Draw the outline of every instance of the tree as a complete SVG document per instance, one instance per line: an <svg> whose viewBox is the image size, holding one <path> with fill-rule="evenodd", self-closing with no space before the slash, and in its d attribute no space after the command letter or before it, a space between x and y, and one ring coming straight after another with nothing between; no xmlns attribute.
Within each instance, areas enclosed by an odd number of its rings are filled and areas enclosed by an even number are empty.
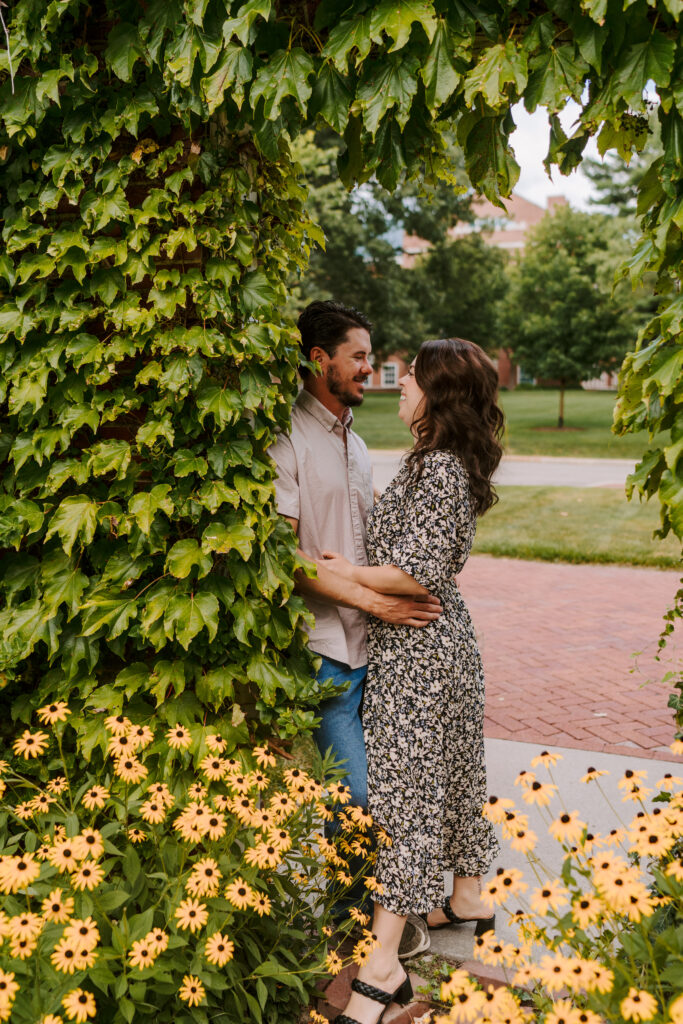
<svg viewBox="0 0 683 1024"><path fill-rule="evenodd" d="M635 334L633 303L623 285L616 296L612 294L612 279L616 268L628 251L618 222L604 215L578 213L566 207L546 216L528 235L524 253L511 275L511 287L504 313L505 331L516 360L533 376L559 381L558 427L564 427L564 392L567 385L618 367Z"/></svg>
<svg viewBox="0 0 683 1024"><path fill-rule="evenodd" d="M403 236L405 231L436 243L445 241L447 229L457 221L471 219L470 198L455 180L465 175L456 150L453 154L453 168L448 180L425 186L410 182L402 183L390 194L373 179L351 190L346 190L338 178L337 163L341 150L340 141L329 133L307 132L293 144L293 154L303 168L309 192L307 208L324 233L325 245L312 251L308 267L295 278L291 305L293 313L314 299L333 298L363 310L373 322L373 349L378 358L393 351L412 352L429 333L422 296L413 286L412 275L401 266Z"/></svg>
<svg viewBox="0 0 683 1024"><path fill-rule="evenodd" d="M478 233L473 233L457 240L445 239L425 253L411 272L410 288L421 308L424 337L462 337L477 343L490 352L495 351L502 343L500 324L500 308L507 291L506 260L500 249L486 244Z"/></svg>

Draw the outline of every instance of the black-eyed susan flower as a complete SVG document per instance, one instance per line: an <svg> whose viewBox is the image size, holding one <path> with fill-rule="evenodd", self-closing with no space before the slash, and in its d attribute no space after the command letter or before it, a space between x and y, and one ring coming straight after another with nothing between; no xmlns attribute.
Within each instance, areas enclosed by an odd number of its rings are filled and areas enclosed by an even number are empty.
<svg viewBox="0 0 683 1024"><path fill-rule="evenodd" d="M88 951L94 949L100 938L98 926L91 916L81 919L74 919L70 921L68 927L64 929L63 937L72 941L82 949Z"/></svg>
<svg viewBox="0 0 683 1024"><path fill-rule="evenodd" d="M208 962L214 965L221 967L230 961L234 955L234 943L226 936L219 932L214 932L207 940L205 948L205 955Z"/></svg>
<svg viewBox="0 0 683 1024"><path fill-rule="evenodd" d="M200 802L205 801L208 794L207 786L199 782L195 782L189 786L187 793L191 800Z"/></svg>
<svg viewBox="0 0 683 1024"><path fill-rule="evenodd" d="M679 756L683 756L683 739L679 739L677 738L670 744L670 748L674 755Z"/></svg>
<svg viewBox="0 0 683 1024"><path fill-rule="evenodd" d="M679 861L673 861L666 867L665 871L666 875L673 878L679 882L683 882L683 864Z"/></svg>
<svg viewBox="0 0 683 1024"><path fill-rule="evenodd" d="M514 802L508 798L501 798L492 794L484 804L482 810L483 816L493 823L498 824L502 823L505 819L506 813L514 807Z"/></svg>
<svg viewBox="0 0 683 1024"><path fill-rule="evenodd" d="M226 785L237 793L242 795L246 795L251 787L251 778L248 773L241 772L237 773L230 773L226 778Z"/></svg>
<svg viewBox="0 0 683 1024"><path fill-rule="evenodd" d="M215 734L208 734L205 738L206 745L210 752L215 753L221 753L225 750L227 743L225 739Z"/></svg>
<svg viewBox="0 0 683 1024"><path fill-rule="evenodd" d="M535 847L537 843L537 834L532 830L526 827L522 827L514 830L510 837L510 845L512 849L526 853L532 851Z"/></svg>
<svg viewBox="0 0 683 1024"><path fill-rule="evenodd" d="M668 1020L673 1024L683 1024L683 995L680 995L668 1005Z"/></svg>
<svg viewBox="0 0 683 1024"><path fill-rule="evenodd" d="M115 757L122 757L130 755L134 753L136 749L136 743L127 731L126 733L116 734L109 738L107 750L109 754Z"/></svg>
<svg viewBox="0 0 683 1024"><path fill-rule="evenodd" d="M86 890L90 891L96 888L102 881L104 877L104 868L99 864L91 861L87 861L79 866L72 874L71 878L73 887L77 890L82 891Z"/></svg>
<svg viewBox="0 0 683 1024"><path fill-rule="evenodd" d="M533 910L541 916L545 916L550 910L558 910L568 902L569 894L565 886L558 880L554 880L543 885L537 889L531 894L530 901Z"/></svg>
<svg viewBox="0 0 683 1024"><path fill-rule="evenodd" d="M227 775L227 765L223 759L213 754L210 754L203 758L199 765L200 769L210 781L217 781L223 778Z"/></svg>
<svg viewBox="0 0 683 1024"><path fill-rule="evenodd" d="M282 861L282 851L269 842L259 842L255 846L246 849L244 855L246 863L257 866L261 868L274 868Z"/></svg>
<svg viewBox="0 0 683 1024"><path fill-rule="evenodd" d="M159 800L167 807L171 807L174 803L174 799L167 785L166 784L157 782L152 784L147 788L146 793L152 798Z"/></svg>
<svg viewBox="0 0 683 1024"><path fill-rule="evenodd" d="M42 724L51 725L60 722L65 721L69 714L71 713L66 702L62 701L59 701L46 705L37 710L36 714Z"/></svg>
<svg viewBox="0 0 683 1024"><path fill-rule="evenodd" d="M169 729L166 734L166 738L169 745L172 749L185 750L191 746L192 740L192 736L188 729L181 725L176 725Z"/></svg>
<svg viewBox="0 0 683 1024"><path fill-rule="evenodd" d="M266 745L253 747L253 753L257 764L261 767L275 767L277 763L277 760L274 754L270 751Z"/></svg>
<svg viewBox="0 0 683 1024"><path fill-rule="evenodd" d="M203 927L208 919L208 912L205 904L201 903L197 900L188 898L182 901L177 908L174 915L179 927L184 930L189 930L193 933Z"/></svg>
<svg viewBox="0 0 683 1024"><path fill-rule="evenodd" d="M370 916L366 914L358 908L352 907L349 911L349 916L358 923L364 926L368 925L370 922Z"/></svg>
<svg viewBox="0 0 683 1024"><path fill-rule="evenodd" d="M224 835L226 828L225 818L223 814L219 812L213 812L209 814L206 824L206 836L213 841L220 839Z"/></svg>
<svg viewBox="0 0 683 1024"><path fill-rule="evenodd" d="M154 739L154 733L148 725L130 725L128 733L133 742L135 750L144 750Z"/></svg>
<svg viewBox="0 0 683 1024"><path fill-rule="evenodd" d="M621 1016L626 1020L632 1020L636 1022L652 1019L658 1013L658 1006L656 998L646 991L631 987L627 995L620 1003Z"/></svg>
<svg viewBox="0 0 683 1024"><path fill-rule="evenodd" d="M641 770L626 769L623 775L617 782L618 787L623 790L628 790L635 785L639 785L647 779L647 771Z"/></svg>
<svg viewBox="0 0 683 1024"><path fill-rule="evenodd" d="M141 804L140 811L140 815L143 820L151 824L160 824L166 818L167 810L164 804L161 800L155 798L151 798Z"/></svg>
<svg viewBox="0 0 683 1024"><path fill-rule="evenodd" d="M94 963L95 953L88 953L80 949L76 943L63 937L54 948L50 956L51 962L56 971L66 974L73 974L78 970L82 970Z"/></svg>
<svg viewBox="0 0 683 1024"><path fill-rule="evenodd" d="M611 991L614 981L614 975L611 969L603 965L596 962L592 962L590 975L586 980L586 989L591 992L595 991L601 994L606 994Z"/></svg>
<svg viewBox="0 0 683 1024"><path fill-rule="evenodd" d="M25 730L21 737L14 741L13 748L15 754L20 755L27 759L40 756L47 747L49 739L47 734L39 731L32 733L28 730Z"/></svg>
<svg viewBox="0 0 683 1024"><path fill-rule="evenodd" d="M578 1008L573 1005L569 999L559 999L553 1003L545 1018L545 1024L580 1024L579 1019L580 1012Z"/></svg>
<svg viewBox="0 0 683 1024"><path fill-rule="evenodd" d="M21 820L27 820L32 817L33 817L36 812L34 806L33 800L20 802L13 809L15 816Z"/></svg>
<svg viewBox="0 0 683 1024"><path fill-rule="evenodd" d="M63 1020L60 1016L53 1014L46 1014L40 1018L38 1024L63 1024Z"/></svg>
<svg viewBox="0 0 683 1024"><path fill-rule="evenodd" d="M136 827L130 827L127 831L127 835L131 842L135 844L143 842L148 839L148 833Z"/></svg>
<svg viewBox="0 0 683 1024"><path fill-rule="evenodd" d="M225 896L232 904L237 909L244 909L253 905L255 894L253 890L241 877L237 877L226 887Z"/></svg>
<svg viewBox="0 0 683 1024"><path fill-rule="evenodd" d="M37 938L17 938L10 938L10 947L9 951L12 958L24 960L33 955L37 945Z"/></svg>
<svg viewBox="0 0 683 1024"><path fill-rule="evenodd" d="M281 792L273 796L269 803L269 807L273 810L280 820L292 814L296 807L296 803L287 793Z"/></svg>
<svg viewBox="0 0 683 1024"><path fill-rule="evenodd" d="M76 851L77 857L84 859L89 855L96 859L104 853L104 841L101 832L95 829L89 828L84 830L73 840Z"/></svg>
<svg viewBox="0 0 683 1024"><path fill-rule="evenodd" d="M485 885L481 894L483 902L490 906L500 905L508 899L525 891L528 887L524 880L523 873L517 869L511 868L507 869L499 868L495 877Z"/></svg>
<svg viewBox="0 0 683 1024"><path fill-rule="evenodd" d="M65 896L61 889L54 889L42 902L41 907L43 918L47 921L54 923L66 923L73 913L74 903L73 897Z"/></svg>
<svg viewBox="0 0 683 1024"><path fill-rule="evenodd" d="M266 916L270 914L272 907L269 897L262 893L255 892L253 902L253 908L259 916Z"/></svg>
<svg viewBox="0 0 683 1024"><path fill-rule="evenodd" d="M537 969L537 976L544 986L551 992L558 992L565 988L571 981L571 973L568 958L556 952L542 957Z"/></svg>
<svg viewBox="0 0 683 1024"><path fill-rule="evenodd" d="M673 848L677 841L676 835L666 829L666 823L661 824L649 818L630 832L629 836L633 850L643 857L650 856L656 858L661 858Z"/></svg>
<svg viewBox="0 0 683 1024"><path fill-rule="evenodd" d="M221 874L216 861L208 857L196 862L186 883L186 890L194 896L216 895L220 884Z"/></svg>
<svg viewBox="0 0 683 1024"><path fill-rule="evenodd" d="M3 1003L7 1003L11 1001L15 998L20 986L16 981L14 972L6 972L0 968L0 999Z"/></svg>
<svg viewBox="0 0 683 1024"><path fill-rule="evenodd" d="M580 928L584 929L597 922L604 912L604 904L594 893L585 893L573 900L571 907L572 918L578 924Z"/></svg>
<svg viewBox="0 0 683 1024"><path fill-rule="evenodd" d="M64 1006L67 1017L78 1024L82 1024L90 1018L94 1017L96 1012L96 1003L92 993L80 988L76 988L67 994L62 1000L62 1005Z"/></svg>
<svg viewBox="0 0 683 1024"><path fill-rule="evenodd" d="M580 819L578 810L570 813L564 812L550 824L548 831L551 836L561 843L578 843L580 840L584 831L587 827L586 823Z"/></svg>
<svg viewBox="0 0 683 1024"><path fill-rule="evenodd" d="M311 1009L309 1012L308 1024L328 1024L328 1018L319 1013L315 1010Z"/></svg>
<svg viewBox="0 0 683 1024"><path fill-rule="evenodd" d="M220 811L226 811L230 809L232 799L225 794L214 794L212 797L213 804L216 809ZM271 812L262 812L266 814Z"/></svg>
<svg viewBox="0 0 683 1024"><path fill-rule="evenodd" d="M143 764L133 755L119 757L115 760L114 769L115 774L125 782L131 784L136 784L146 777L148 773L147 767Z"/></svg>
<svg viewBox="0 0 683 1024"><path fill-rule="evenodd" d="M677 786L683 785L683 777L673 775L672 773L666 773L656 783L657 788L666 790L670 792Z"/></svg>
<svg viewBox="0 0 683 1024"><path fill-rule="evenodd" d="M600 777L609 774L609 772L605 770L600 770L590 766L587 770L585 775L581 777L581 782L586 784L596 780Z"/></svg>
<svg viewBox="0 0 683 1024"><path fill-rule="evenodd" d="M51 805L55 802L55 798L48 793L40 793L30 801L30 805L32 808L34 813L39 814L47 813Z"/></svg>
<svg viewBox="0 0 683 1024"><path fill-rule="evenodd" d="M141 971L153 965L157 954L156 949L152 947L146 939L141 939L133 942L129 951L128 956L131 967L136 968Z"/></svg>
<svg viewBox="0 0 683 1024"><path fill-rule="evenodd" d="M557 791L557 785L550 783L542 783L536 780L529 785L524 787L522 795L526 803L542 806L548 806Z"/></svg>
<svg viewBox="0 0 683 1024"><path fill-rule="evenodd" d="M511 964L516 957L517 951L510 943L506 943L492 932L488 932L474 939L474 954L475 958L485 964L494 966L507 965Z"/></svg>
<svg viewBox="0 0 683 1024"><path fill-rule="evenodd" d="M82 798L83 805L89 810L102 809L105 805L110 796L108 789L100 785L95 785L89 788Z"/></svg>
<svg viewBox="0 0 683 1024"><path fill-rule="evenodd" d="M543 750L540 754L535 756L530 762L532 768L541 765L547 768L552 767L562 759L562 755L560 753Z"/></svg>
<svg viewBox="0 0 683 1024"><path fill-rule="evenodd" d="M44 920L40 915L28 911L8 918L4 929L6 934L11 938L33 938L37 937L43 928Z"/></svg>
<svg viewBox="0 0 683 1024"><path fill-rule="evenodd" d="M514 785L529 786L536 780L536 774L528 770L525 769L520 771L514 781Z"/></svg>
<svg viewBox="0 0 683 1024"><path fill-rule="evenodd" d="M131 725L132 724L129 719L121 714L109 716L104 720L105 727L115 735L121 735L127 732Z"/></svg>
<svg viewBox="0 0 683 1024"><path fill-rule="evenodd" d="M328 973L332 975L336 975L342 970L343 962L336 952L330 951L327 955L325 961L325 967Z"/></svg>
<svg viewBox="0 0 683 1024"><path fill-rule="evenodd" d="M179 997L190 1006L198 1006L205 997L205 989L203 984L198 977L190 975L185 975L180 989L178 993Z"/></svg>
<svg viewBox="0 0 683 1024"><path fill-rule="evenodd" d="M151 946L155 948L156 955L158 955L167 949L169 942L169 935L159 927L155 927L144 937L146 942Z"/></svg>
<svg viewBox="0 0 683 1024"><path fill-rule="evenodd" d="M34 859L31 853L13 856L3 856L0 860L0 891L7 894L17 892L32 884L38 877L40 873L40 863Z"/></svg>

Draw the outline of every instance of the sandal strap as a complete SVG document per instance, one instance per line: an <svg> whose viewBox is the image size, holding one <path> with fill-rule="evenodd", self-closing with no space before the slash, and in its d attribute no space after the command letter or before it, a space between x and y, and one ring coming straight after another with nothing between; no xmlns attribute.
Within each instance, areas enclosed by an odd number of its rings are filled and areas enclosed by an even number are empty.
<svg viewBox="0 0 683 1024"><path fill-rule="evenodd" d="M351 986L352 990L370 999L378 1002L384 1005L389 1005L393 999L393 994L380 989L366 983L356 978L352 981Z"/></svg>
<svg viewBox="0 0 683 1024"><path fill-rule="evenodd" d="M442 909L444 913L448 920L452 923L460 923L462 919L457 916L452 909L449 898L446 898L443 904Z"/></svg>
<svg viewBox="0 0 683 1024"><path fill-rule="evenodd" d="M337 1016L334 1020L333 1024L359 1024L359 1022L345 1014L342 1014Z"/></svg>

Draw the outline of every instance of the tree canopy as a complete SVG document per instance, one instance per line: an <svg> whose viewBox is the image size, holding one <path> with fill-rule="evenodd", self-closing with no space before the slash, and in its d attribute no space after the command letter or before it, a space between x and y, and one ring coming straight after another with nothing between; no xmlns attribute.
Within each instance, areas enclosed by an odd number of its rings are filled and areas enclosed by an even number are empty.
<svg viewBox="0 0 683 1024"><path fill-rule="evenodd" d="M566 207L545 217L528 233L524 252L512 274L512 283L503 314L506 335L516 361L532 376L558 381L560 389L559 427L564 426L564 391L567 386L618 368L639 327L633 296L623 285L614 293L612 287L615 271L629 250L620 221L609 216L576 212Z"/></svg>

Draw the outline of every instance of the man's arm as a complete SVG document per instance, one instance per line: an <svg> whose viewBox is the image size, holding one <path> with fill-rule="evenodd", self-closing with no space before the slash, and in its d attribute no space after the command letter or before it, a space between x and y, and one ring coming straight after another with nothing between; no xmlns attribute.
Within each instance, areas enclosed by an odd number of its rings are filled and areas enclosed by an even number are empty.
<svg viewBox="0 0 683 1024"><path fill-rule="evenodd" d="M297 592L329 603L362 610L390 624L423 627L439 617L442 610L440 602L430 595L423 597L380 593L352 580L344 578L327 567L324 560L317 560L300 551L302 556L316 565L317 578L309 578L302 569L295 574ZM298 520L284 516L296 533L298 533Z"/></svg>

